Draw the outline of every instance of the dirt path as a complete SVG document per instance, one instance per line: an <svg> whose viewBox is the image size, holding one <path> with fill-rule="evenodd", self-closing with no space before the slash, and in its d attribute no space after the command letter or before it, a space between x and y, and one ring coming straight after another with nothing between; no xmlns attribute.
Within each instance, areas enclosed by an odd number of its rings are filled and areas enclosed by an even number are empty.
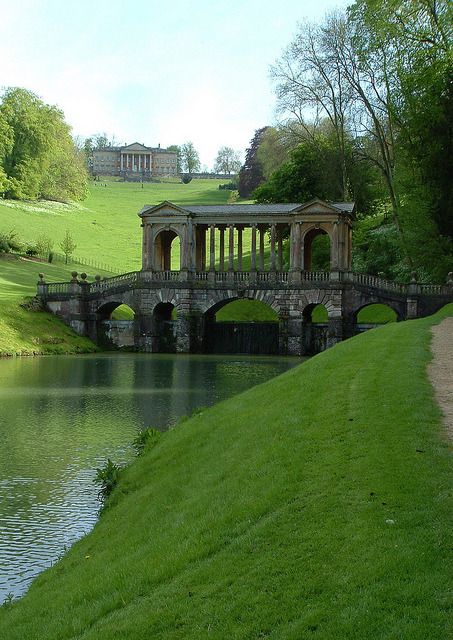
<svg viewBox="0 0 453 640"><path fill-rule="evenodd" d="M453 317L448 317L439 324L432 328L433 339L431 345L431 350L433 354L433 359L428 368L428 374L435 391L435 397L444 415L444 422L451 438L453 438Z"/></svg>

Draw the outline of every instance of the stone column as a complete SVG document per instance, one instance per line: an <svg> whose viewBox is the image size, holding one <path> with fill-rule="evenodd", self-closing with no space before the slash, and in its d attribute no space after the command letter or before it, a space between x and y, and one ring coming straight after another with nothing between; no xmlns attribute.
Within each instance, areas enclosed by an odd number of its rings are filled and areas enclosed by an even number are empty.
<svg viewBox="0 0 453 640"><path fill-rule="evenodd" d="M219 252L219 269L222 273L224 270L224 263L225 259L224 255L225 241L225 227L221 226L219 228L220 240L219 245L220 243Z"/></svg>
<svg viewBox="0 0 453 640"><path fill-rule="evenodd" d="M210 228L210 263L209 270L213 272L214 270L215 272L215 225L211 223Z"/></svg>
<svg viewBox="0 0 453 640"><path fill-rule="evenodd" d="M278 251L277 249L278 259L278 264L277 262L278 269L281 273L283 270L283 237L282 239L283 231L281 226L277 228L277 243Z"/></svg>
<svg viewBox="0 0 453 640"><path fill-rule="evenodd" d="M234 225L228 225L229 233L229 249L228 270L230 272L234 271Z"/></svg>
<svg viewBox="0 0 453 640"><path fill-rule="evenodd" d="M257 227L256 229L256 224L252 224L251 231L252 229L251 240L251 270L252 272L256 271L256 233Z"/></svg>
<svg viewBox="0 0 453 640"><path fill-rule="evenodd" d="M237 250L238 254L238 262L237 269L240 273L242 270L242 233L243 229L242 225L237 227L238 241L238 246Z"/></svg>
<svg viewBox="0 0 453 640"><path fill-rule="evenodd" d="M276 256L275 251L276 229L276 225L272 223L271 228L270 251L270 271L275 271L276 269Z"/></svg>
<svg viewBox="0 0 453 640"><path fill-rule="evenodd" d="M259 269L260 271L264 271L264 237L265 229L262 225L259 228Z"/></svg>
<svg viewBox="0 0 453 640"><path fill-rule="evenodd" d="M142 155L140 154L138 154L138 170L141 171L141 163Z"/></svg>
<svg viewBox="0 0 453 640"><path fill-rule="evenodd" d="M330 271L339 270L339 253L340 255L339 246L340 246L339 241L340 230L339 227L339 222L338 220L333 223L332 228L332 233L330 238L331 242L330 259Z"/></svg>

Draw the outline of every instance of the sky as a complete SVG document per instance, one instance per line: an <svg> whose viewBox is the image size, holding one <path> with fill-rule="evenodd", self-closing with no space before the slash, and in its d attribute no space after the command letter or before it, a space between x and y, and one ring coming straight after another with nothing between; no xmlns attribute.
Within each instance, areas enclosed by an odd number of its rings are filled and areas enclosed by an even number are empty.
<svg viewBox="0 0 453 640"><path fill-rule="evenodd" d="M327 11L347 6L347 0L226 0L219 2L210 0L19 0L0 0L0 89L18 85L34 92L45 102L60 107L75 136L84 138L104 132L119 144L140 142L148 146L166 146L192 141L198 151L203 168L212 169L218 149L224 145L232 147L243 156L257 128L276 123L274 90L269 70L292 40L300 22L321 20Z"/></svg>

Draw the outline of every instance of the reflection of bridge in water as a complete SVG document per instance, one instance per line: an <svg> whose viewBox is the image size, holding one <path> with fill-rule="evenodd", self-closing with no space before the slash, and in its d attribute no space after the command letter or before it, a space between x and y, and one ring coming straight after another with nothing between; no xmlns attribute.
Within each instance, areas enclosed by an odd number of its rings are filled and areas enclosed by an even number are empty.
<svg viewBox="0 0 453 640"><path fill-rule="evenodd" d="M75 274L71 283L46 284L43 280L38 284L38 292L52 312L61 317L79 333L101 343L109 335L114 343L128 345L140 351L200 352L213 350L217 328L214 316L222 306L236 299L256 300L271 306L279 320L273 325L255 325L257 347L268 332L268 342L264 351L296 355L321 350L355 334L358 313L369 304L385 304L394 310L399 320L427 316L453 299L453 278L444 285L421 285L414 280L409 284L398 284L373 276L351 273L353 204L349 203L329 203L317 200L306 204L260 205L212 205L181 208L168 202L143 208L140 214L143 231L142 270L90 283ZM328 271L312 271L312 251L322 234L329 239L330 267ZM135 312L134 321L108 322L113 310L124 303ZM327 323L321 328L312 322L312 310L322 304L327 312ZM179 244L179 269L172 269L172 250ZM248 229L250 247L244 252L244 229ZM265 258L265 234L269 235L269 256ZM289 238L289 257L285 256L284 241ZM240 335L242 324L234 328Z"/></svg>

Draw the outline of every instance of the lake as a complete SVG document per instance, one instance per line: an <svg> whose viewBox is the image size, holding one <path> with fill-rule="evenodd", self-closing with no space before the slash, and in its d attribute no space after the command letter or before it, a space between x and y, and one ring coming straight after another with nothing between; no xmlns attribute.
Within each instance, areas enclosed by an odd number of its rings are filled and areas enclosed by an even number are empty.
<svg viewBox="0 0 453 640"><path fill-rule="evenodd" d="M299 364L303 359L274 357L166 355L150 354L103 354L95 355L0 359L0 604L10 594L17 597L24 593L35 576L58 559L65 550L94 526L98 513L97 488L93 481L96 472L110 457L115 463L125 464L133 459L132 441L140 429L151 426L164 431L197 408L211 405L267 380Z"/></svg>

